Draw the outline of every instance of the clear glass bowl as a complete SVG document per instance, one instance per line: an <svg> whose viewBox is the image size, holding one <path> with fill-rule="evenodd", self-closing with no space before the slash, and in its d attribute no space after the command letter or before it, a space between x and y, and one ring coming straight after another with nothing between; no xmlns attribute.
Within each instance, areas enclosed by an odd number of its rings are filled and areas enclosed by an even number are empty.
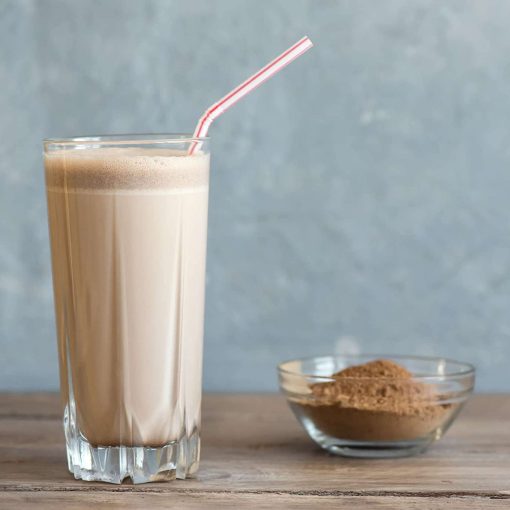
<svg viewBox="0 0 510 510"><path fill-rule="evenodd" d="M472 365L442 358L374 355L356 355L352 356L321 356L287 361L278 366L280 388L285 395L292 410L311 438L319 445L331 453L349 457L379 458L407 456L422 452L433 442L439 440L453 422L473 390L476 371ZM412 378L350 377L334 378L332 375L350 366L363 364L377 359L391 360L404 367L412 374Z"/></svg>

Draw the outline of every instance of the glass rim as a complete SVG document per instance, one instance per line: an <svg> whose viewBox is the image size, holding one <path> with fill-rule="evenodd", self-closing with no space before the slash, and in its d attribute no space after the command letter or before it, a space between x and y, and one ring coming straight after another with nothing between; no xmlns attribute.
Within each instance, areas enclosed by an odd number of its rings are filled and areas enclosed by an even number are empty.
<svg viewBox="0 0 510 510"><path fill-rule="evenodd" d="M131 134L113 134L95 135L73 136L75 137L44 138L43 143L45 147L53 145L73 146L90 144L99 145L120 145L145 144L149 145L170 143L205 142L210 140L209 136L201 137L196 137L191 133L135 133Z"/></svg>
<svg viewBox="0 0 510 510"><path fill-rule="evenodd" d="M283 367L289 363L337 359L350 360L368 358L367 361L381 359L396 360L422 361L426 362L449 363L456 365L461 368L456 370L442 374L412 375L411 380L429 381L440 380L449 380L458 378L462 378L474 375L476 371L474 365L449 358L428 356L399 355L383 354L360 353L360 354L333 355L311 356L287 360L282 362L277 365L277 369L279 373L303 378L316 379L322 381L337 381L331 376L319 375L317 374L300 372ZM365 376L363 377L346 377L341 380L379 379L390 380L410 380L408 379L393 377L375 377Z"/></svg>

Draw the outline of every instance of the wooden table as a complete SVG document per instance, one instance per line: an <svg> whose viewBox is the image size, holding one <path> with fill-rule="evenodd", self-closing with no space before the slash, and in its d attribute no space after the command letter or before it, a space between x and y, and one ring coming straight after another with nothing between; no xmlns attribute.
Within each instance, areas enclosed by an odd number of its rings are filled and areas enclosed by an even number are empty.
<svg viewBox="0 0 510 510"><path fill-rule="evenodd" d="M275 395L205 395L204 402L202 463L197 477L190 480L140 485L114 485L77 481L67 471L61 420L57 397L51 393L26 395L0 394L0 509L19 509L36 507L40 509L117 508L127 509L192 508L291 508L304 509L321 508L436 509L477 509L510 508L510 396L474 396L446 437L424 454L413 458L389 460L354 460L330 456L316 447L307 437L289 411L282 397Z"/></svg>

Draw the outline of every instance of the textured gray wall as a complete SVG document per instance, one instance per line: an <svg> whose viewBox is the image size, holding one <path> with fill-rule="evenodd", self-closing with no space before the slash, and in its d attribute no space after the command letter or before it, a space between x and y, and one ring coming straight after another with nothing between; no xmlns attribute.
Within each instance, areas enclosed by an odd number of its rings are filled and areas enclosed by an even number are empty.
<svg viewBox="0 0 510 510"><path fill-rule="evenodd" d="M213 144L206 326L205 386L208 390L264 390L276 388L274 366L280 359L334 351L400 352L450 356L477 363L480 390L510 390L510 206L510 42L508 1L362 1L302 0L84 1L0 0L0 389L44 389L57 387L57 367L41 152L42 137L94 133L191 131L201 110L305 33L311 36L317 47L220 119L212 130Z"/></svg>

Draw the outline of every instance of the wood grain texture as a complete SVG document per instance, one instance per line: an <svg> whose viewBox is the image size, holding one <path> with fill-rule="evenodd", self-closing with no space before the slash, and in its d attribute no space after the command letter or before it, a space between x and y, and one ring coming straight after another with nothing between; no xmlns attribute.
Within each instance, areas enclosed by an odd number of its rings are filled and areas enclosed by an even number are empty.
<svg viewBox="0 0 510 510"><path fill-rule="evenodd" d="M314 508L349 508L356 504L368 508L510 508L510 396L474 396L444 439L422 455L406 459L382 460L345 459L328 455L311 442L295 420L282 397L275 395L206 395L204 401L202 462L197 477L191 480L133 486L128 484L118 486L77 481L67 471L58 396L45 394L27 395L5 395L0 395L0 508L53 508L62 502L70 509L106 505L110 508L137 508L145 506L153 508L199 508L203 506L227 508Z"/></svg>
<svg viewBox="0 0 510 510"><path fill-rule="evenodd" d="M67 510L98 509L152 510L169 509L187 510L214 509L263 509L272 510L285 508L309 510L316 508L323 510L342 509L351 510L356 508L365 509L393 510L402 508L408 510L485 510L509 508L507 500L493 500L475 497L457 497L434 499L427 497L371 496L326 496L275 494L260 495L254 494L178 494L147 493L115 494L104 492L97 492L85 494L78 492L50 492L40 493L16 492L0 493L0 509L10 509L37 508L41 510L54 510L62 507Z"/></svg>

